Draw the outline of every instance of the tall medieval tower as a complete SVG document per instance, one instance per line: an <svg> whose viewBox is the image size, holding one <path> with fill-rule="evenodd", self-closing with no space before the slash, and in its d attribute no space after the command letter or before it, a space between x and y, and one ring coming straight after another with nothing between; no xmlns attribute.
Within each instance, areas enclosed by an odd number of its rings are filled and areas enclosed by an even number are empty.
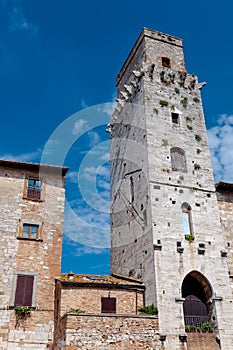
<svg viewBox="0 0 233 350"><path fill-rule="evenodd" d="M144 28L117 76L118 104L110 122L111 140L111 271L142 279L146 287L146 304L156 304L159 311L159 331L167 335L165 349L180 349L179 334L183 333L185 324L210 321L216 330L222 349L233 350L233 312L232 299L225 248L226 244L221 227L210 158L200 92L204 84L199 84L196 76L186 72L181 39ZM198 308L197 304L202 306L202 311Z"/></svg>

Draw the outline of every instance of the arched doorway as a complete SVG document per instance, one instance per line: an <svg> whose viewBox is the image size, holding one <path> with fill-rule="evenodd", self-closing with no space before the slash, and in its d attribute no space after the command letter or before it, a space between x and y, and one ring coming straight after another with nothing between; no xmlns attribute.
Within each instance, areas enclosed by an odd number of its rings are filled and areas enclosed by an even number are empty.
<svg viewBox="0 0 233 350"><path fill-rule="evenodd" d="M213 314L212 293L212 289L208 281L202 274L197 271L191 271L184 279L182 285L182 297L185 298L184 305L183 305L185 325L193 325L200 328L203 323L208 322L215 320L215 316Z"/></svg>

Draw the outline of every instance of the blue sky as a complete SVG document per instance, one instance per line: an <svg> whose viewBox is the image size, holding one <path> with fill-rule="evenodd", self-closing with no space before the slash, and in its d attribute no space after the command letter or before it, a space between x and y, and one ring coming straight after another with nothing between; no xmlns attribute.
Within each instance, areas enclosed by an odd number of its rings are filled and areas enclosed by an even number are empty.
<svg viewBox="0 0 233 350"><path fill-rule="evenodd" d="M232 137L233 125L232 87L233 79L232 59L233 55L233 38L232 19L233 5L231 1L214 2L209 0L192 2L182 1L121 1L113 2L109 1L49 0L0 0L0 103L1 123L0 158L39 162L45 145L56 128L70 116L86 107L113 101L115 94L115 78L143 26L183 38L187 72L199 75L199 82L206 81L207 85L202 91L203 102L216 180L233 181L233 141ZM109 193L108 182L108 150L106 141L108 137L103 126L87 131L72 146L65 160L67 166L71 167L67 182L67 196L70 204L83 220L95 226L95 230L107 229L109 220L105 209L100 213L83 199L77 184L79 165L89 150L101 143L102 147L101 154L102 166L85 167L82 177L89 181L97 177L97 185L100 196L107 206ZM79 227L75 227L70 214L66 212L66 216L62 270L67 271L72 270L78 273L109 273L109 251L103 246L97 247L78 240ZM76 124L77 129L81 124Z"/></svg>

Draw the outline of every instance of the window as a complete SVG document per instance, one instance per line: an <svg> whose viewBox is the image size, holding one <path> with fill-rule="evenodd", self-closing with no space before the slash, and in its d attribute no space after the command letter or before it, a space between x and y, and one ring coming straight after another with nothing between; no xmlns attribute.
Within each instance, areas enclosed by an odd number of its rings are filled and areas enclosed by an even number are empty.
<svg viewBox="0 0 233 350"><path fill-rule="evenodd" d="M22 220L19 225L18 234L18 239L40 240L41 242L42 238L42 227L43 223L41 222L30 221L26 220Z"/></svg>
<svg viewBox="0 0 233 350"><path fill-rule="evenodd" d="M130 184L131 198L131 202L134 202L134 183L132 175L130 178Z"/></svg>
<svg viewBox="0 0 233 350"><path fill-rule="evenodd" d="M179 124L179 114L177 113L172 113L174 112L171 113L172 119L172 123L175 124Z"/></svg>
<svg viewBox="0 0 233 350"><path fill-rule="evenodd" d="M116 298L110 297L102 297L101 300L101 312L104 313L116 313Z"/></svg>
<svg viewBox="0 0 233 350"><path fill-rule="evenodd" d="M23 237L26 238L31 238L35 239L38 238L39 226L40 225L28 224L23 224Z"/></svg>
<svg viewBox="0 0 233 350"><path fill-rule="evenodd" d="M181 207L182 209L183 222L184 230L185 235L193 235L192 223L191 212L191 206L187 203L183 203Z"/></svg>
<svg viewBox="0 0 233 350"><path fill-rule="evenodd" d="M171 155L171 159L172 171L188 172L187 171L185 154L185 152L183 149L176 147L172 147L170 151Z"/></svg>
<svg viewBox="0 0 233 350"><path fill-rule="evenodd" d="M171 64L170 59L166 57L162 57L162 66L167 68L171 68Z"/></svg>
<svg viewBox="0 0 233 350"><path fill-rule="evenodd" d="M42 180L38 178L29 177L25 179L24 198L26 198L36 200L41 200L42 182Z"/></svg>
<svg viewBox="0 0 233 350"><path fill-rule="evenodd" d="M14 272L13 279L13 284L10 302L10 306L12 307L19 306L28 306L35 307L36 305L36 293L37 275L36 273L24 272Z"/></svg>

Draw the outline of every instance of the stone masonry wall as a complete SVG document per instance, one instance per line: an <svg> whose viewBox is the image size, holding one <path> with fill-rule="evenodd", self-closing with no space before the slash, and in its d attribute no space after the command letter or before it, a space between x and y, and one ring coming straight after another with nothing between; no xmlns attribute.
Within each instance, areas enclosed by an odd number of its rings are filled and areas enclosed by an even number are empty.
<svg viewBox="0 0 233 350"><path fill-rule="evenodd" d="M220 252L227 244L221 228L217 201L214 185L200 92L202 85L198 83L197 76L185 72L182 43L179 39L163 34L144 29L117 78L118 97L123 96L125 101L120 100L111 120L113 126L111 136L111 158L117 158L111 170L112 202L111 228L112 244L111 269L124 270L130 273L141 274L146 290L146 304L155 303L159 310L159 330L169 335L166 349L179 347L177 335L184 332L184 321L182 297L182 284L186 276L196 270L202 280L206 279L210 285L213 292L213 299L209 300L213 311L211 319L217 327L221 339L222 349L231 350L233 346L233 321L232 294L229 282L227 259ZM195 242L189 243L185 238L182 210L182 203L187 203L191 209L192 232ZM184 169L172 169L171 150L174 146L184 151ZM128 101L142 103L141 119L137 113L129 114ZM170 67L162 67L162 57L170 58ZM114 134L116 122L122 125L119 133ZM133 79L134 76L141 81L137 84ZM177 248L178 243L183 249L180 253ZM174 112L179 121L174 123ZM138 166L133 168L128 160ZM204 246L204 252L200 253L200 247ZM141 132L136 133L138 124ZM127 182L127 175L133 178ZM135 191L132 197L132 187ZM186 73L183 81L181 77ZM136 66L138 71L134 71ZM131 199L135 197L135 202Z"/></svg>
<svg viewBox="0 0 233 350"><path fill-rule="evenodd" d="M163 349L159 340L158 325L158 321L156 317L131 316L93 315L76 315L68 314L63 317L61 322L60 341L55 350L72 350L79 349L88 350L86 349L101 350L109 349L118 350L123 350L154 349L158 350Z"/></svg>
<svg viewBox="0 0 233 350"><path fill-rule="evenodd" d="M220 217L222 229L225 236L226 242L225 246L223 247L224 249L227 253L227 259L229 274L230 284L231 282L232 294L233 292L233 193L232 189L224 190L218 190L218 188L217 187L217 192L218 204L220 213Z"/></svg>
<svg viewBox="0 0 233 350"><path fill-rule="evenodd" d="M0 190L1 194L0 209L0 236L2 252L0 260L0 349L23 349L27 348L38 349L47 349L52 340L54 309L54 279L60 272L64 202L64 178L52 171L43 171L43 201L31 200L23 198L26 176L39 177L38 170L34 170L32 166L23 168L0 166ZM35 291L35 307L31 312L31 316L24 322L16 322L15 311L10 309L14 306L14 285L18 273L35 274L37 281ZM41 230L40 239L34 240L20 238L20 227L26 222L41 222Z"/></svg>

